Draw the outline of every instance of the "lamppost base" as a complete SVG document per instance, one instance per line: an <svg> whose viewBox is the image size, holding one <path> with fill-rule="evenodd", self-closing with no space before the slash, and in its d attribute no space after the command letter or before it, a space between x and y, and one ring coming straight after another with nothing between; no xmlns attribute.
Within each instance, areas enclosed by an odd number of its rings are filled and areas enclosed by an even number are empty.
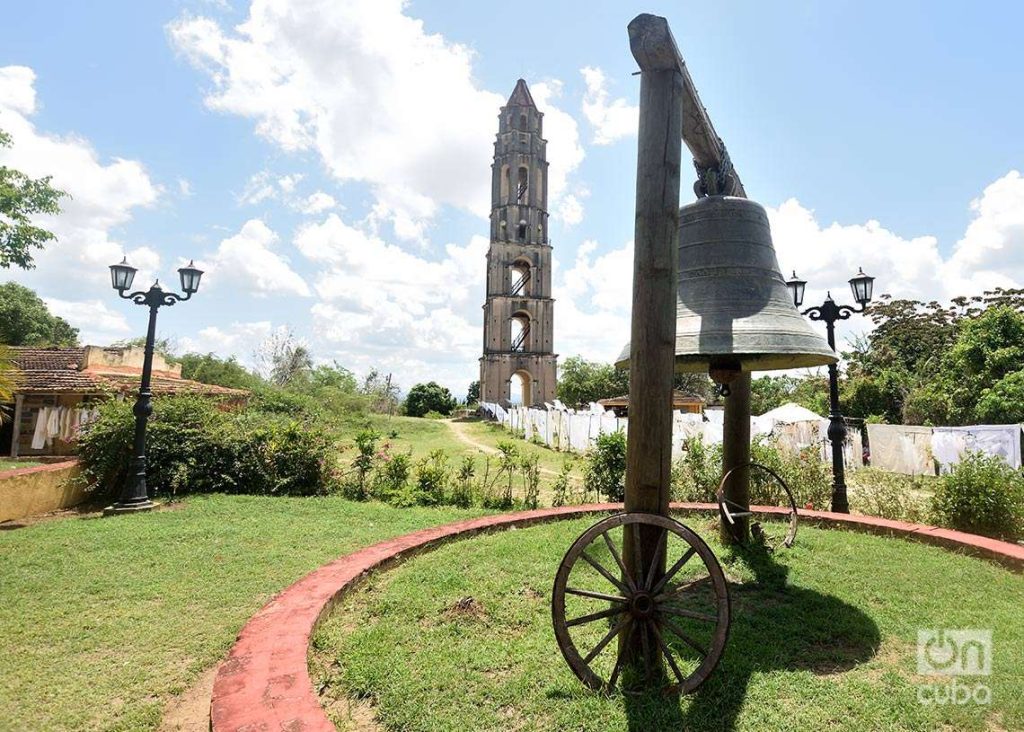
<svg viewBox="0 0 1024 732"><path fill-rule="evenodd" d="M157 504L151 501L147 500L142 502L126 504L116 503L103 509L103 516L108 516L135 513L149 511L156 508Z"/></svg>
<svg viewBox="0 0 1024 732"><path fill-rule="evenodd" d="M831 512L848 514L850 513L849 504L846 499L838 500L834 497L831 502Z"/></svg>

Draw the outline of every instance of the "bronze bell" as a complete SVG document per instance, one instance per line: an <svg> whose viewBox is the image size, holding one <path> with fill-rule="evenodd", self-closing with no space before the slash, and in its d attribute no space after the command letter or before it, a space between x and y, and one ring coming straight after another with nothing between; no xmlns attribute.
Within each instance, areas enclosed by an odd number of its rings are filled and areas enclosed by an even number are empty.
<svg viewBox="0 0 1024 732"><path fill-rule="evenodd" d="M715 381L725 384L740 371L772 370L827 365L839 360L823 338L815 332L797 310L781 273L772 242L767 215L762 206L742 197L710 196L680 208L675 362L677 371L696 372L708 370ZM621 368L629 363L630 347L628 343L615 364Z"/></svg>

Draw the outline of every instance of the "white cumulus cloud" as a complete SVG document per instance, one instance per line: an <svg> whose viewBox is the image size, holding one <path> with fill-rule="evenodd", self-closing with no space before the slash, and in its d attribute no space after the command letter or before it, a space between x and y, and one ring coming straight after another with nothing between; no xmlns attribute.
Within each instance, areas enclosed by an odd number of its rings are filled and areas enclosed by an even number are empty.
<svg viewBox="0 0 1024 732"><path fill-rule="evenodd" d="M11 276L40 291L42 295L59 292L63 297L84 298L97 287L109 282L108 266L127 254L130 262L140 269L138 281L150 280L159 264L159 257L152 248L144 245L130 248L115 238L114 229L131 219L136 210L154 205L162 192L139 161L119 158L103 161L87 140L77 135L58 135L38 130L32 118L37 109L34 70L23 66L0 67L0 127L12 137L12 147L0 149L0 164L17 169L34 178L52 176L52 185L67 192L70 196L61 200L62 213L56 217L40 216L37 223L56 234L59 239L32 253L38 269L27 272L11 270Z"/></svg>
<svg viewBox="0 0 1024 732"><path fill-rule="evenodd" d="M379 237L371 230L344 222L340 216L332 213L319 223L310 223L299 230L293 240L297 249L320 269L314 287L320 299L311 309L313 331L322 347L335 349L328 355L359 372L372 367L388 368L403 374L402 378L408 381L411 373L428 376L461 392L474 375L481 342L481 313L488 241L476 235L464 246L449 243L440 257L431 259L411 253Z"/></svg>
<svg viewBox="0 0 1024 732"><path fill-rule="evenodd" d="M507 95L480 88L473 74L474 51L425 29L422 21L407 15L404 0L305 1L269 0L252 4L247 20L231 30L206 17L183 16L167 27L173 44L197 67L207 72L211 83L205 98L209 108L253 119L257 133L288 151L315 151L336 179L369 183L377 200L376 215L393 221L400 238L418 238L441 205L453 205L485 217L490 207L489 167L499 108ZM555 205L566 178L582 158L574 119L554 106L558 83L542 82L533 85L533 94L544 113L551 154L551 205Z"/></svg>
<svg viewBox="0 0 1024 732"><path fill-rule="evenodd" d="M631 105L623 98L611 100L607 87L607 79L603 71L599 68L587 66L580 70L586 85L582 106L584 116L593 128L593 145L609 145L623 138L637 134L639 118L639 106Z"/></svg>
<svg viewBox="0 0 1024 732"><path fill-rule="evenodd" d="M238 233L223 240L212 257L203 264L212 285L227 281L257 296L277 294L311 295L310 290L303 278L292 269L286 257L273 250L279 240L278 235L259 219L250 219L242 227Z"/></svg>

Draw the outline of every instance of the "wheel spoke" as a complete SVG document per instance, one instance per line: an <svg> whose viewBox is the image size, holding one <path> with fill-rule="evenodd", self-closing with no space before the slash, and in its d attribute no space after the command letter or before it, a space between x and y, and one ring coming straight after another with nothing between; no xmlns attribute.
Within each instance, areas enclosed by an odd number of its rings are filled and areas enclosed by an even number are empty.
<svg viewBox="0 0 1024 732"><path fill-rule="evenodd" d="M664 602L676 597L702 584L708 582L711 578L710 574L702 577L682 584L670 590L657 594L654 598L655 602Z"/></svg>
<svg viewBox="0 0 1024 732"><path fill-rule="evenodd" d="M604 577L621 591L626 594L630 593L629 588L624 585L621 581L616 578L606 569L584 551L579 555Z"/></svg>
<svg viewBox="0 0 1024 732"><path fill-rule="evenodd" d="M614 637L618 635L625 625L631 619L626 615L616 623L584 659L584 663L589 665L592 660L599 654Z"/></svg>
<svg viewBox="0 0 1024 732"><path fill-rule="evenodd" d="M668 542L665 528L662 528L655 553L650 564L644 585L644 589L650 588L653 584L656 571L663 557Z"/></svg>
<svg viewBox="0 0 1024 732"><path fill-rule="evenodd" d="M691 638L674 623L666 618L663 618L664 626L688 645L699 653L703 657L707 656L708 652L707 650Z"/></svg>
<svg viewBox="0 0 1024 732"><path fill-rule="evenodd" d="M675 661L671 650L664 640L664 639L656 624L652 624L652 629L656 639L669 665L681 685L684 682L685 678L679 668Z"/></svg>
<svg viewBox="0 0 1024 732"><path fill-rule="evenodd" d="M625 608L615 607L578 617L572 620L566 621L566 627L572 627L620 614L625 612Z"/></svg>
<svg viewBox="0 0 1024 732"><path fill-rule="evenodd" d="M629 601L626 598L588 590L566 587L565 593L595 599L625 604Z"/></svg>
<svg viewBox="0 0 1024 732"><path fill-rule="evenodd" d="M647 630L648 622L642 622L640 625L641 641L642 651L644 659L646 678L650 679L653 674L653 659L651 653L650 643Z"/></svg>
<svg viewBox="0 0 1024 732"><path fill-rule="evenodd" d="M627 622L629 622L629 629L626 633L624 641L620 646L613 669L608 681L609 690L614 687L622 667L623 657L633 635L636 625L631 618L627 616Z"/></svg>
<svg viewBox="0 0 1024 732"><path fill-rule="evenodd" d="M660 604L659 611L672 615L694 619L716 624L718 617L673 606L666 604Z"/></svg>
<svg viewBox="0 0 1024 732"><path fill-rule="evenodd" d="M651 590L652 594L657 595L696 552L695 547L690 547L676 563L674 564Z"/></svg>
<svg viewBox="0 0 1024 732"><path fill-rule="evenodd" d="M636 591L636 584L626 567L618 551L611 540L606 530L602 535L611 554L619 567L623 577L628 585L631 591Z"/></svg>

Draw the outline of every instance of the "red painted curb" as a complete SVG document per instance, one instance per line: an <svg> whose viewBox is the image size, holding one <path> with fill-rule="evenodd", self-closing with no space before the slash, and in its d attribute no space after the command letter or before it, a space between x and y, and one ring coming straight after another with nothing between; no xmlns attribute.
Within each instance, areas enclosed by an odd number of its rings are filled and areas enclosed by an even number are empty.
<svg viewBox="0 0 1024 732"><path fill-rule="evenodd" d="M307 672L308 647L315 628L337 598L369 572L447 540L493 529L521 526L547 520L573 518L590 514L622 510L622 504L593 504L482 517L418 531L376 544L326 564L282 591L248 621L228 656L218 669L211 700L210 723L213 732L255 732L259 730L274 730L334 732L335 728L325 715ZM913 539L994 559L1015 570L1024 572L1024 547L979 536L922 525L861 516L802 510L801 519L817 524ZM718 511L714 504L672 503L673 510L685 512ZM781 508L763 507L753 509L760 513L785 513Z"/></svg>

